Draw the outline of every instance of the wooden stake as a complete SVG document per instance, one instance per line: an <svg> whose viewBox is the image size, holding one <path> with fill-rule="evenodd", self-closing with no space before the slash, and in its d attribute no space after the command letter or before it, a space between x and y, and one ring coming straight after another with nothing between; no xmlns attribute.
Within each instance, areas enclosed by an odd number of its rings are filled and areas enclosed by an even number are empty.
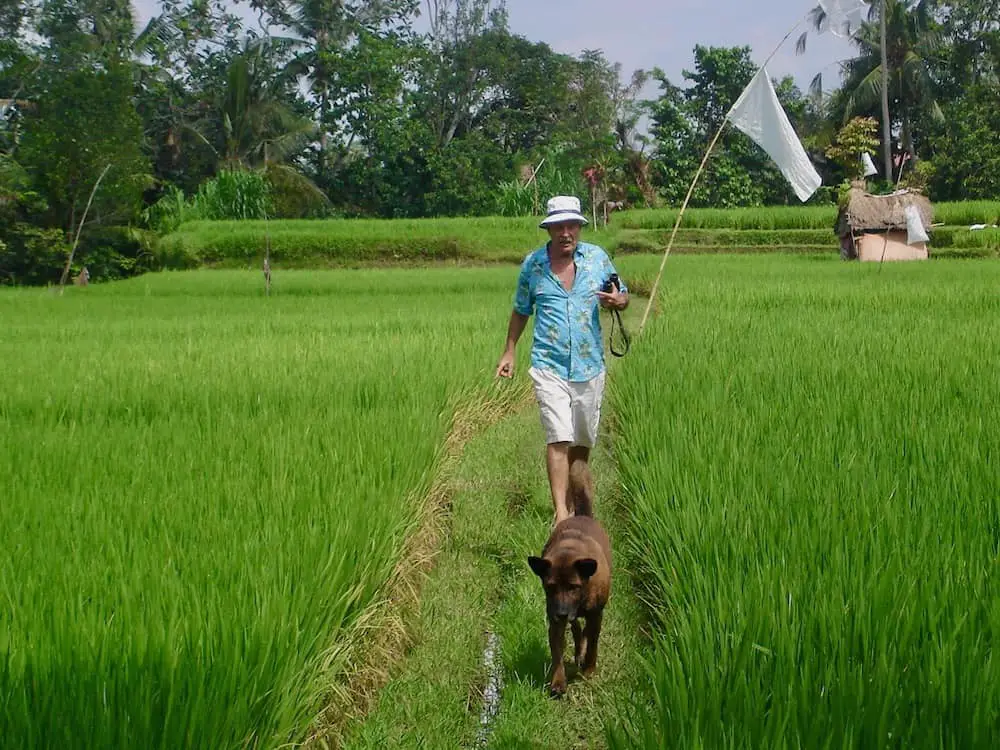
<svg viewBox="0 0 1000 750"><path fill-rule="evenodd" d="M268 214L265 196L264 216L265 226L265 257L263 267L263 271L265 279L265 294L269 297L271 289L270 245ZM264 175L266 179L268 164L268 142L264 142Z"/></svg>
<svg viewBox="0 0 1000 750"><path fill-rule="evenodd" d="M67 259L60 281L60 294L62 294L65 284L67 280L83 226L94 196L101 182L111 166L110 162L104 169L93 186L82 217L77 229L74 241Z"/></svg>

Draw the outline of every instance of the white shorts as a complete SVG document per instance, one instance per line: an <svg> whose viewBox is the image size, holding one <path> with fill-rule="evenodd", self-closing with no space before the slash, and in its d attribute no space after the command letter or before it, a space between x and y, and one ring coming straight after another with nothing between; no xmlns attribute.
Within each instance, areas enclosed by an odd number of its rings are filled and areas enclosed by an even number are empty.
<svg viewBox="0 0 1000 750"><path fill-rule="evenodd" d="M565 442L592 448L596 443L605 382L605 370L588 382L573 382L565 380L550 371L531 367L529 373L534 385L535 395L539 405L541 420L548 444Z"/></svg>

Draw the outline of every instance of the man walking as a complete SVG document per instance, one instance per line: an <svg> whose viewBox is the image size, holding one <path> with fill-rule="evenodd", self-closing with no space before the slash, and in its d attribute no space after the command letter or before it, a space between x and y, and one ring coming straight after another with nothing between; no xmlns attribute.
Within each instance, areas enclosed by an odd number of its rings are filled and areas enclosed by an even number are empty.
<svg viewBox="0 0 1000 750"><path fill-rule="evenodd" d="M522 264L505 346L495 375L512 378L516 345L532 313L536 315L529 373L532 379L547 443L546 460L556 524L570 516L567 499L570 463L587 460L596 441L605 382L604 349L598 305L623 311L629 304L628 288L621 281L618 288L601 291L616 272L606 252L600 247L579 241L581 228L589 222L580 212L580 199L570 196L556 196L548 201L546 218L538 225L549 232L549 243L528 255Z"/></svg>

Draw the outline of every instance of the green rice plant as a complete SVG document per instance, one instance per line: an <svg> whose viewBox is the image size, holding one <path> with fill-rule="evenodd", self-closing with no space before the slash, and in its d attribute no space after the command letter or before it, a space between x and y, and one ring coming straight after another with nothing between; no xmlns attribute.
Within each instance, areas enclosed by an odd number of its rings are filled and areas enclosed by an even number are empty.
<svg viewBox="0 0 1000 750"><path fill-rule="evenodd" d="M216 271L156 274L55 296L38 290L0 290L5 386L0 392L0 474L5 478L0 520L0 745L21 748L85 748L276 747L301 740L347 668L359 618L380 596L416 522L456 405L491 394L493 369L509 309L516 268L478 270L283 272L265 299L258 273Z"/></svg>
<svg viewBox="0 0 1000 750"><path fill-rule="evenodd" d="M679 229L674 240L675 247L724 246L743 247L776 247L816 245L824 245L829 249L837 251L837 238L831 228L824 229L770 230L696 229ZM647 245L653 247L665 248L671 238L671 230L661 229L647 229L645 230L620 230L618 237L618 246L625 248Z"/></svg>
<svg viewBox="0 0 1000 750"><path fill-rule="evenodd" d="M685 213L681 224L681 228L694 229L769 230L832 230L837 216L837 206L780 206L725 209L701 208L689 208ZM669 209L631 210L615 216L614 223L625 229L657 229L672 230L680 209Z"/></svg>
<svg viewBox="0 0 1000 750"><path fill-rule="evenodd" d="M934 204L934 221L948 225L967 227L976 224L995 224L1000 223L1000 201L965 201L961 202L946 202Z"/></svg>
<svg viewBox="0 0 1000 750"><path fill-rule="evenodd" d="M615 449L631 519L627 537L616 542L648 607L652 640L646 662L654 699L611 732L614 747L690 747L694 748L993 747L1000 708L1000 662L992 658L1000 621L995 570L1000 557L1000 476L994 464L1000 449L1000 339L993 333L1000 308L1000 266L987 261L871 265L768 255L755 258L672 258L663 283L662 313L633 343L630 360L608 384L618 432Z"/></svg>
<svg viewBox="0 0 1000 750"><path fill-rule="evenodd" d="M542 246L548 239L535 217L488 217L479 218L404 219L396 220L359 219L299 220L226 222L191 222L159 240L159 253L169 257L192 257L209 264L230 265L250 263L263 256L265 240L269 236L272 262L287 267L321 265L341 266L367 262L399 262L454 260L520 262L529 252ZM585 229L582 239L611 248L614 235L610 232Z"/></svg>
<svg viewBox="0 0 1000 750"><path fill-rule="evenodd" d="M681 223L681 228L690 229L779 230L832 230L837 217L837 206L809 206L742 207L736 209L688 208ZM980 223L997 223L1000 212L1000 201L968 201L934 203L934 222L943 224L965 226ZM653 229L672 230L677 218L678 208L627 211L615 217L615 223L626 229Z"/></svg>
<svg viewBox="0 0 1000 750"><path fill-rule="evenodd" d="M990 251L995 254L1000 248L1000 229L988 228L980 230L971 230L966 227L954 226L936 227L932 230L930 243L932 251L939 248L972 249L979 249Z"/></svg>

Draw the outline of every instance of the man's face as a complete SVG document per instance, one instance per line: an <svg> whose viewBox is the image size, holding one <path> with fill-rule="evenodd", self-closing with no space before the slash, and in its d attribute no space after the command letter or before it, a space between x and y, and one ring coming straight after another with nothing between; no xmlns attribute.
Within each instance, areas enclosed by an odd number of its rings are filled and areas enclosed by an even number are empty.
<svg viewBox="0 0 1000 750"><path fill-rule="evenodd" d="M574 221L569 221L547 226L547 230L549 234L551 242L551 247L556 251L562 254L571 254L577 247L581 229L581 223Z"/></svg>

